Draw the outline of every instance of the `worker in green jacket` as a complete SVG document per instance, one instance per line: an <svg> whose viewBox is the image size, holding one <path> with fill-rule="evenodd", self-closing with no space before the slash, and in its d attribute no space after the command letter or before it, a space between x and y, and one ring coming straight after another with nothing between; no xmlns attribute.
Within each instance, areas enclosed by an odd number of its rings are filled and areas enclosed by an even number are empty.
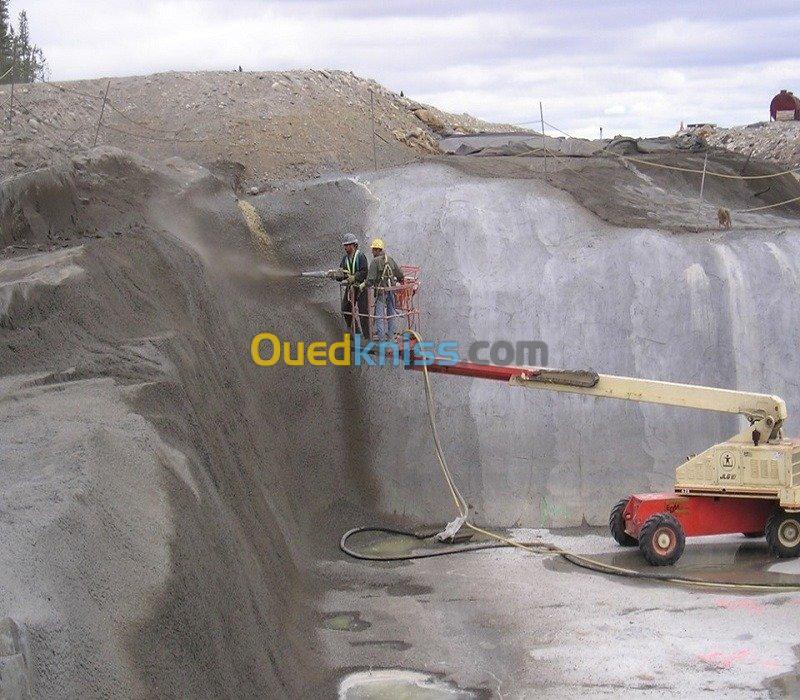
<svg viewBox="0 0 800 700"><path fill-rule="evenodd" d="M403 271L393 258L386 254L383 239L375 238L371 244L373 258L369 265L366 281L362 285L374 288L374 295L375 339L379 341L394 339L396 310L394 290L390 289L405 281Z"/></svg>
<svg viewBox="0 0 800 700"><path fill-rule="evenodd" d="M353 312L357 311L358 324L355 324L355 332L369 337L368 294L363 289L363 284L366 280L368 269L367 255L358 250L358 239L352 234L346 234L343 240L344 254L340 263L340 270L343 275L341 280L344 284L341 308L346 328L350 331L354 326Z"/></svg>

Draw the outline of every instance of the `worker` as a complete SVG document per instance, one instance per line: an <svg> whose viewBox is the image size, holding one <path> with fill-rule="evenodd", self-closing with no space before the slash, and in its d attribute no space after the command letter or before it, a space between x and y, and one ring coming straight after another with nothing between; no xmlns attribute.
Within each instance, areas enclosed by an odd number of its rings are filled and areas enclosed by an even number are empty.
<svg viewBox="0 0 800 700"><path fill-rule="evenodd" d="M368 301L368 295L362 286L367 277L368 269L368 263L366 255L358 249L358 240L354 234L347 234L343 239L344 253L340 265L343 275L344 287L341 308L347 329L364 335L369 336ZM353 329L352 306L353 297L356 301L360 324Z"/></svg>
<svg viewBox="0 0 800 700"><path fill-rule="evenodd" d="M396 310L395 303L395 292L391 289L404 281L404 275L402 269L391 257L386 254L383 239L375 238L371 244L373 259L369 265L366 281L362 284L362 288L367 287L373 287L375 302L374 306L375 328L375 339L381 341L394 339Z"/></svg>

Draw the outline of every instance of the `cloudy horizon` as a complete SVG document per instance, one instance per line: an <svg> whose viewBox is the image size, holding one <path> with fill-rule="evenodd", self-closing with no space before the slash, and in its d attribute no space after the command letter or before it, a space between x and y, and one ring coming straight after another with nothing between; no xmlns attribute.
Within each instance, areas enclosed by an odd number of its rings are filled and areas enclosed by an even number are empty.
<svg viewBox="0 0 800 700"><path fill-rule="evenodd" d="M769 100L782 87L800 92L800 53L795 45L800 32L800 3L768 0L754 5L668 0L659 3L627 1L553 3L463 0L458 4L409 0L381 4L364 0L280 0L272 3L261 0L145 0L135 3L84 2L67 4L53 0L13 0L9 6L14 19L22 8L28 12L33 40L44 50L54 81L132 75L174 70L284 70L296 68L343 69L377 80L388 88L454 113L466 112L491 121L536 125L542 100L546 121L573 135L587 137L620 133L636 136L674 133L681 122L713 122L726 126L767 120Z"/></svg>

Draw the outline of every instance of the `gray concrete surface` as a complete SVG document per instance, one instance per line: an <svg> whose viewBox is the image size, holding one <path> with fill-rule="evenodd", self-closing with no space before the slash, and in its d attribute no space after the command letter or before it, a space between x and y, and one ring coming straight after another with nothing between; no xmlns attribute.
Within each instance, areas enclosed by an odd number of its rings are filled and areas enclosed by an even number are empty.
<svg viewBox="0 0 800 700"><path fill-rule="evenodd" d="M773 393L784 397L789 407L788 434L800 433L797 355L800 327L794 320L800 301L800 230L737 231L721 236L614 227L591 215L569 195L538 180L475 178L442 166L415 166L361 179L373 199L367 231L382 237L398 260L423 266L422 330L425 337L467 344L475 340L541 340L548 344L550 366L594 369L600 372ZM737 432L736 419L716 414L518 389L480 380L434 377L441 427L450 461L482 521L507 525L556 526L605 523L610 505L630 492L666 489L673 483L674 467L687 456ZM380 460L375 466L382 489L382 506L424 520L442 512L448 502L438 483L427 430L420 376L361 370L368 392L391 391L402 428L373 431ZM381 410L373 407L370 418L380 425Z"/></svg>
<svg viewBox="0 0 800 700"><path fill-rule="evenodd" d="M450 154L507 155L528 152L542 153L545 148L548 154L557 154L565 156L588 156L602 149L608 142L607 140L593 140L570 138L563 136L550 136L535 132L523 133L485 133L447 136L440 139L439 146L443 152Z"/></svg>
<svg viewBox="0 0 800 700"><path fill-rule="evenodd" d="M320 629L331 660L347 671L366 669L404 669L431 674L431 679L451 683L450 688L430 697L447 697L454 687L472 697L489 696L498 698L669 697L693 698L703 695L762 698L796 696L798 656L796 627L800 619L800 595L796 592L755 595L733 590L701 590L609 577L577 569L559 558L533 556L517 550L491 550L482 552L396 564L331 562L322 569L336 583L322 601L325 612L356 611L363 624L357 629ZM736 572L751 581L768 576L772 565L764 541L732 537L702 538L690 544L676 569L680 574L714 578ZM605 534L537 533L564 548L636 568L644 568L637 554L615 548ZM796 562L789 579L800 582Z"/></svg>

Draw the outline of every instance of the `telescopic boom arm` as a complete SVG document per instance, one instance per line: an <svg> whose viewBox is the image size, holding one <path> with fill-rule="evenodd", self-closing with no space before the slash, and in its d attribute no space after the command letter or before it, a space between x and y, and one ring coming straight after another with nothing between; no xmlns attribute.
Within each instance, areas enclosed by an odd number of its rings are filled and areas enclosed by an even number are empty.
<svg viewBox="0 0 800 700"><path fill-rule="evenodd" d="M430 372L452 374L505 381L514 386L543 389L561 392L738 414L745 416L752 426L735 439L752 441L756 444L779 438L781 426L787 415L786 403L778 396L710 387L620 376L599 374L591 370L562 370L538 367L488 365L468 362L444 363L437 359L426 367ZM411 363L409 369L422 369L422 365Z"/></svg>
<svg viewBox="0 0 800 700"><path fill-rule="evenodd" d="M536 375L529 376L524 371L508 380L514 385L595 396L739 414L748 418L751 422L771 417L777 424L788 418L785 402L780 398L773 395L686 384L602 374L598 374L596 385L589 387L577 386L538 381Z"/></svg>

